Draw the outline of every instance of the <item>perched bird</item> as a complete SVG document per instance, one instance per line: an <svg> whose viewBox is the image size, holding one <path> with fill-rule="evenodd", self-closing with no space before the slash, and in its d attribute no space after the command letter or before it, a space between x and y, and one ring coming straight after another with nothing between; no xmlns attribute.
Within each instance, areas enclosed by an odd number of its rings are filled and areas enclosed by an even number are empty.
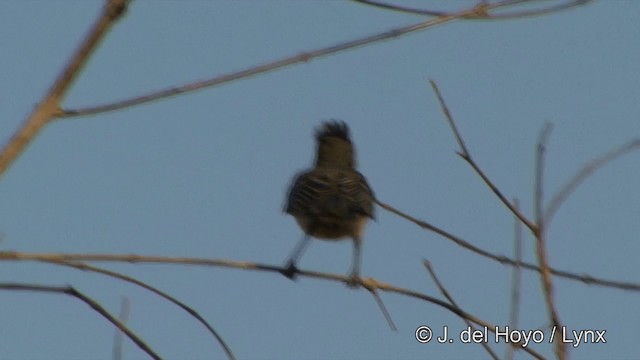
<svg viewBox="0 0 640 360"><path fill-rule="evenodd" d="M365 224L370 218L374 218L373 200L374 196L364 176L356 170L356 163L348 126L342 121L325 121L316 131L315 137L317 144L316 156L314 166L297 174L290 186L284 211L294 217L305 234L303 238L293 250L284 275L293 279L297 271L296 263L309 243L310 237L326 240L338 240L351 237L354 245L351 279L352 284L358 283L359 275L361 241Z"/></svg>

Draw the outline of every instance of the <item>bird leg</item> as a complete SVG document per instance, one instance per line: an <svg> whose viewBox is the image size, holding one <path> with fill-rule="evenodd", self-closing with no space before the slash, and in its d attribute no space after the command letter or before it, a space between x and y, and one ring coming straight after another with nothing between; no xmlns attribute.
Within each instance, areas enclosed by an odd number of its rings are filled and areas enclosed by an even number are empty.
<svg viewBox="0 0 640 360"><path fill-rule="evenodd" d="M361 281L359 276L361 253L361 243L359 237L354 237L353 240L354 247L352 265L352 269L350 279L347 284L348 287L356 288L360 285Z"/></svg>
<svg viewBox="0 0 640 360"><path fill-rule="evenodd" d="M284 276L292 280L295 280L298 269L296 266L297 261L301 257L309 243L310 237L305 234L300 242L296 246L290 256L285 269L281 272Z"/></svg>

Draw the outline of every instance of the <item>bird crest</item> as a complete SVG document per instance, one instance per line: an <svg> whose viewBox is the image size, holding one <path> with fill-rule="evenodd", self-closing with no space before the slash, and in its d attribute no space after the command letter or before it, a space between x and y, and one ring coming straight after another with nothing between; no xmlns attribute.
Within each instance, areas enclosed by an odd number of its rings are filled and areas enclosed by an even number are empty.
<svg viewBox="0 0 640 360"><path fill-rule="evenodd" d="M344 121L336 120L331 120L323 123L316 131L316 140L321 141L325 138L331 137L335 137L343 140L347 142L351 143L349 127L347 125Z"/></svg>

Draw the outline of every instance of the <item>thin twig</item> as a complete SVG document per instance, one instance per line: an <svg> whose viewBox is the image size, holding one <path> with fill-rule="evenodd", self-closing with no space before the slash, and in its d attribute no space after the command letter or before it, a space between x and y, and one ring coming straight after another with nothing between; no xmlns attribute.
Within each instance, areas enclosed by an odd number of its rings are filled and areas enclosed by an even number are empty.
<svg viewBox="0 0 640 360"><path fill-rule="evenodd" d="M586 4L594 0L570 0L557 5L539 9L523 11L516 11L497 14L480 13L476 15L468 15L464 19L473 20L498 20L513 19L546 15ZM448 12L415 8L386 3L381 1L373 0L352 0L352 1L363 4L381 8L387 10L402 12L418 15L435 16L445 16L449 14ZM514 0L508 1L510 5L515 5L521 3L532 3L537 0Z"/></svg>
<svg viewBox="0 0 640 360"><path fill-rule="evenodd" d="M384 203L377 198L375 203L384 209L409 221L422 228L433 232L474 253L493 260L505 265L516 266L519 262L504 255L495 254L475 246L464 240L423 220L418 219L399 210L388 204ZM627 282L598 278L588 274L584 274L580 275L572 272L550 268L551 273L557 276L591 285L595 285L612 288L631 291L640 291L640 283ZM536 265L521 261L520 266L525 269L540 272L540 268ZM0 251L0 261L4 256Z"/></svg>
<svg viewBox="0 0 640 360"><path fill-rule="evenodd" d="M509 327L513 329L518 329L518 321L520 305L521 277L522 247L522 225L518 218L514 218L514 257L516 261L516 265L513 267L512 276L511 299L510 304ZM505 359L509 360L513 359L514 352L512 347L507 347ZM519 208L519 200L514 198L513 203L517 210Z"/></svg>
<svg viewBox="0 0 640 360"><path fill-rule="evenodd" d="M531 10L507 12L502 13L498 14L492 14L490 19L501 20L524 18L527 17L527 18L543 16L562 11L571 9L575 7L586 5L591 2L593 2L596 0L572 0L553 6L545 8ZM523 1L514 1L514 3L518 2L525 3L530 2L532 3L538 0L525 0Z"/></svg>
<svg viewBox="0 0 640 360"><path fill-rule="evenodd" d="M496 326L488 323L452 304L422 293L408 289L397 287L393 285L384 283L371 278L363 279L366 288L373 288L410 297L428 302L441 307L464 319L468 320L481 327L486 327L488 331L495 333ZM311 277L326 279L333 279L343 281L349 281L349 277L316 272L304 271L302 273ZM520 342L513 342L519 346L526 352L538 359L545 359L543 356L530 348L525 346Z"/></svg>
<svg viewBox="0 0 640 360"><path fill-rule="evenodd" d="M389 326L392 331L397 332L397 328L393 320L384 303L379 295L376 291L376 289L373 289L367 288L365 284L363 283L364 287L368 290L376 302L379 308L383 314Z"/></svg>
<svg viewBox="0 0 640 360"><path fill-rule="evenodd" d="M123 333L118 329L116 328L114 336L113 351L112 349L113 357L112 355L113 360L123 360ZM126 324L129 316L130 310L130 300L126 297L122 297L120 311L118 318L121 323Z"/></svg>
<svg viewBox="0 0 640 360"><path fill-rule="evenodd" d="M640 149L640 139L635 139L629 142L611 150L597 158L588 162L574 175L570 179L552 198L546 208L544 222L548 225L559 208L580 185L591 175L601 168L626 154Z"/></svg>
<svg viewBox="0 0 640 360"><path fill-rule="evenodd" d="M434 282L444 297L448 300L450 304L456 307L459 307L457 303L443 285L437 276L431 265L429 261L423 258L423 264L426 269L429 273ZM480 342L480 343L490 356L494 359L499 359L495 352L490 348L486 342ZM466 319L463 319L467 326L475 330L476 329L470 321ZM518 346L519 345L513 344L509 348Z"/></svg>
<svg viewBox="0 0 640 360"><path fill-rule="evenodd" d="M206 88L265 73L294 64L308 62L313 59L355 48L399 37L407 34L471 16L480 16L490 10L515 5L514 0L492 3L480 3L468 9L424 21L414 24L382 32L376 34L299 54L271 62L263 65L253 66L247 69L201 81L193 82L183 85L152 92L148 94L97 106L74 109L65 109L56 114L58 118L66 118L91 115L118 110Z"/></svg>
<svg viewBox="0 0 640 360"><path fill-rule="evenodd" d="M0 289L7 290L45 292L65 294L76 298L82 301L114 325L128 337L142 350L154 359L161 359L161 357L157 354L140 338L132 331L100 305L98 302L80 292L71 286L57 286L39 285L15 283L0 283Z"/></svg>
<svg viewBox="0 0 640 360"><path fill-rule="evenodd" d="M105 0L106 2L100 15L78 48L72 56L47 93L0 152L0 177L25 149L28 144L32 141L43 127L54 117L60 113L60 103L82 68L108 31L125 12L129 0Z"/></svg>
<svg viewBox="0 0 640 360"><path fill-rule="evenodd" d="M544 155L547 143L553 127L550 123L545 123L539 135L536 149L535 164L535 179L534 202L534 209L535 219L538 231L539 232L534 232L534 235L540 235L544 232L543 211L544 196L543 192L544 182Z"/></svg>
<svg viewBox="0 0 640 360"><path fill-rule="evenodd" d="M534 206L534 210L538 232L535 234L536 238L536 250L538 262L540 268L541 282L544 298L552 325L556 329L562 329L561 322L553 300L553 287L551 274L549 267L545 243L546 235L543 210L544 194L544 155L546 147L552 128L551 124L546 123L540 133L537 145L536 157ZM559 337L555 337L554 349L558 360L564 360L566 356L566 347Z"/></svg>
<svg viewBox="0 0 640 360"><path fill-rule="evenodd" d="M446 12L433 10L422 9L399 5L386 3L385 2L370 0L351 0L354 2L375 7L384 9L385 10L389 10L419 15L433 16L434 17L443 16L447 14Z"/></svg>
<svg viewBox="0 0 640 360"><path fill-rule="evenodd" d="M245 261L183 257L152 256L129 254L79 254L57 253L31 253L11 251L0 251L0 261L83 261L106 262L146 263L153 264L171 264L224 267L246 270L255 270L269 272L285 272L287 268L278 266ZM583 275L561 270L550 268L552 274L557 276L591 285L596 285L630 291L640 291L640 284L597 278L587 274ZM436 229L452 238L446 237L457 243L461 242L470 246L469 250L506 265L516 266L517 261L503 255L497 255L475 247L460 239L428 224L415 219L386 204L377 201L378 204L383 204L390 211L408 219L422 227ZM530 263L522 262L521 266L525 269L540 272L539 267ZM349 283L350 278L345 278L345 284Z"/></svg>
<svg viewBox="0 0 640 360"><path fill-rule="evenodd" d="M354 40L349 41L312 51L306 52L262 65L254 66L247 69L201 81L194 82L153 92L147 94L111 103L86 108L74 109L66 109L59 113L59 117L64 118L91 115L118 110L202 89L269 72L294 64L308 62L313 59L384 40L393 38L416 31L442 24L456 19L456 15L421 22L416 24L399 28Z"/></svg>
<svg viewBox="0 0 640 360"><path fill-rule="evenodd" d="M433 90L436 95L441 107L442 112L443 112L448 123L461 150L458 153L461 157L471 159L471 155L467 148L463 139L462 138L451 113L441 93L437 84L433 79L429 79L430 84Z"/></svg>
<svg viewBox="0 0 640 360"><path fill-rule="evenodd" d="M429 80L433 90L438 99L446 119L451 128L454 135L460 147L460 151L456 153L470 165L473 169L482 179L485 183L507 208L534 233L537 233L536 225L529 220L517 209L513 205L502 193L484 173L480 167L476 164L466 146L458 130L452 115L435 81L433 80Z"/></svg>
<svg viewBox="0 0 640 360"><path fill-rule="evenodd" d="M221 336L199 313L189 306L170 295L146 283L124 274L75 261L45 260L41 260L41 262L64 266L101 274L127 282L143 288L167 300L181 308L207 328L207 329L221 346L230 360L234 360L235 358L232 351Z"/></svg>
<svg viewBox="0 0 640 360"><path fill-rule="evenodd" d="M10 256L14 260L49 261L97 261L164 264L178 264L196 266L215 266L240 269L251 271L262 271L280 274L287 269L285 267L249 262L196 258L156 257L140 256L136 255L90 254L83 255L77 254L50 254L43 256L13 252L0 252L0 259L9 260ZM425 301L441 307L482 327L487 327L488 331L495 333L495 326L453 305L428 295L412 290L385 283L372 278L361 278L360 283L367 291L378 290L398 294ZM298 269L297 274L299 276L341 282L346 285L351 284L353 280L351 276ZM541 355L528 348L522 349L538 359L544 359Z"/></svg>

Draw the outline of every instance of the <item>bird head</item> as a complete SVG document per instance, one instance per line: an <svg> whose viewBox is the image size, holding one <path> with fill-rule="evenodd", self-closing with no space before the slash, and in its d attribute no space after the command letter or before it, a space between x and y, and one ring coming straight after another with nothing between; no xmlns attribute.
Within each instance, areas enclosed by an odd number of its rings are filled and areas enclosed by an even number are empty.
<svg viewBox="0 0 640 360"><path fill-rule="evenodd" d="M334 167L355 168L355 159L353 146L350 137L349 129L345 122L336 120L326 121L316 130L315 136L317 143L316 166Z"/></svg>

